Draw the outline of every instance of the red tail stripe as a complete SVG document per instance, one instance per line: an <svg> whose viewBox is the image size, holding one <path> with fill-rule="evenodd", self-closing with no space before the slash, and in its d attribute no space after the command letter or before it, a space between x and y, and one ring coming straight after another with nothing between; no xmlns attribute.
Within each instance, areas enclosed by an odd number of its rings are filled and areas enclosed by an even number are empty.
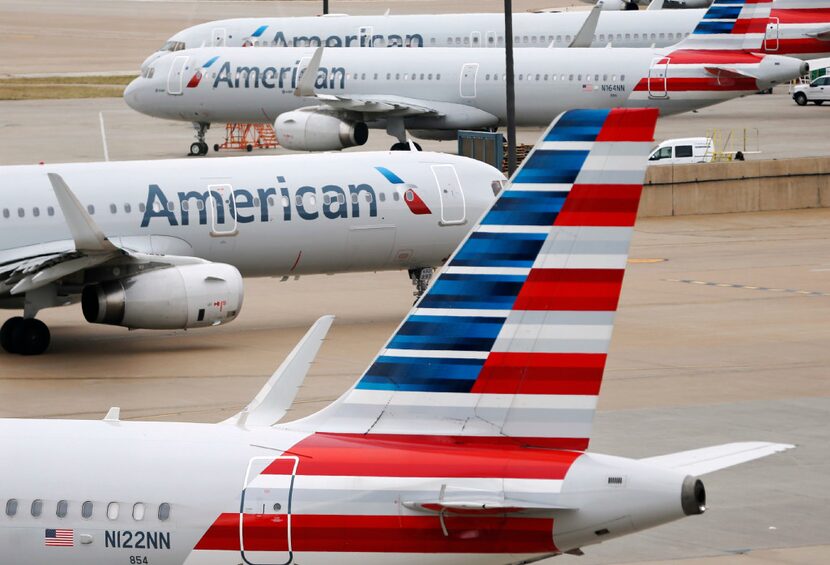
<svg viewBox="0 0 830 565"><path fill-rule="evenodd" d="M803 54L811 54L826 55L830 54L830 43L814 38L799 38L795 39L780 39L777 41L778 49L774 50L766 50L767 53L784 55ZM775 47L776 41L772 40L767 44L771 47Z"/></svg>
<svg viewBox="0 0 830 565"><path fill-rule="evenodd" d="M492 352L488 357L471 392L475 393L506 394L581 395L598 395L601 383L606 359L606 354L546 353L518 353Z"/></svg>
<svg viewBox="0 0 830 565"><path fill-rule="evenodd" d="M538 441L519 438L464 438L408 435L352 434L316 433L304 439L290 449L290 453L299 456L298 475L420 477L434 477L437 473L443 477L563 479L573 462L580 454L568 451L546 450L525 450L521 448L526 442L565 449L584 449L587 445L587 439L542 438ZM284 474L284 467L269 467L262 474Z"/></svg>
<svg viewBox="0 0 830 565"><path fill-rule="evenodd" d="M634 225L639 205L642 185L598 185L574 184L569 195L555 221L556 226L607 226L630 227Z"/></svg>
<svg viewBox="0 0 830 565"><path fill-rule="evenodd" d="M671 53L669 57L671 64L737 64L741 63L748 64L758 64L763 58L755 54L736 51L729 51L681 49ZM665 59L661 62L666 63Z"/></svg>
<svg viewBox="0 0 830 565"><path fill-rule="evenodd" d="M575 311L616 311L624 273L624 269L532 269L520 291L513 306L513 310L552 310Z"/></svg>
<svg viewBox="0 0 830 565"><path fill-rule="evenodd" d="M659 111L655 109L634 109L611 109L596 139L597 142L649 142L653 140L653 133Z"/></svg>
<svg viewBox="0 0 830 565"><path fill-rule="evenodd" d="M730 34L737 35L741 35L753 33L754 34L764 34L769 21L769 19L765 17L766 18L745 18L736 20L735 24Z"/></svg>
<svg viewBox="0 0 830 565"><path fill-rule="evenodd" d="M479 553L503 553L526 554L555 552L556 548L553 542L553 519L547 518L445 516L445 524L449 534L444 536L438 515L409 516L312 515L297 514L291 518L292 549L296 552ZM287 551L287 521L285 516L261 515L244 515L244 538L246 551ZM195 546L195 550L215 550L240 551L239 515L227 513L219 517Z"/></svg>

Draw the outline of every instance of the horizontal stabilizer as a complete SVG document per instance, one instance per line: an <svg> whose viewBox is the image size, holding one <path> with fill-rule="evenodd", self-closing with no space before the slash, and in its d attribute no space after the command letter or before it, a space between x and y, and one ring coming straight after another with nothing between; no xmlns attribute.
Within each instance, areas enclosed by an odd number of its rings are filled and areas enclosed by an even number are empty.
<svg viewBox="0 0 830 565"><path fill-rule="evenodd" d="M809 32L804 35L811 37L823 41L830 41L830 28L826 28L821 30L813 32Z"/></svg>
<svg viewBox="0 0 830 565"><path fill-rule="evenodd" d="M53 173L48 173L48 177L52 186L60 207L71 233L78 251L93 252L115 252L119 249L109 241L59 174Z"/></svg>
<svg viewBox="0 0 830 565"><path fill-rule="evenodd" d="M318 319L286 358L251 402L238 414L224 422L248 427L253 426L270 426L280 420L291 406L334 320L334 316L328 315Z"/></svg>
<svg viewBox="0 0 830 565"><path fill-rule="evenodd" d="M468 500L438 501L402 501L403 506L415 510L434 512L473 515L486 515L512 513L531 511L575 510L576 508L517 500L508 500L466 499Z"/></svg>
<svg viewBox="0 0 830 565"><path fill-rule="evenodd" d="M642 459L641 462L669 469L673 469L697 476L709 473L781 452L794 448L796 445L764 442L737 442Z"/></svg>
<svg viewBox="0 0 830 565"><path fill-rule="evenodd" d="M741 72L737 70L730 68L711 66L706 66L705 71L717 77L719 82L726 79L732 79L730 80L751 78L752 79L758 78L750 74Z"/></svg>

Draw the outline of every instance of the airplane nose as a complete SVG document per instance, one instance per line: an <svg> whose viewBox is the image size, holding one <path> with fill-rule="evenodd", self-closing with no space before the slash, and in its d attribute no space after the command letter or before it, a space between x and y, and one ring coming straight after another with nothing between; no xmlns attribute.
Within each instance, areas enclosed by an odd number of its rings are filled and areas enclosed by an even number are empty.
<svg viewBox="0 0 830 565"><path fill-rule="evenodd" d="M136 78L128 84L123 93L123 97L127 105L131 108L139 112L143 112L140 101L141 97L140 91L142 90L141 85L141 81L146 80L142 78Z"/></svg>

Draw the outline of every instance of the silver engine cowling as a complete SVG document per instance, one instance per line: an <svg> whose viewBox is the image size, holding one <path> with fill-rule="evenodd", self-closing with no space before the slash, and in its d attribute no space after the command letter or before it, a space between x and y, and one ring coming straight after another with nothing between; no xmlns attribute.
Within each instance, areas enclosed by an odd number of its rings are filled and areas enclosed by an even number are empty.
<svg viewBox="0 0 830 565"><path fill-rule="evenodd" d="M364 145L368 139L368 126L363 122L356 122L348 121L332 115L310 111L299 110L284 113L278 116L275 123L275 130L277 139L281 146L291 150L308 151L322 151L337 150L349 147Z"/></svg>
<svg viewBox="0 0 830 565"><path fill-rule="evenodd" d="M121 279L88 285L82 292L82 310L87 322L120 326L135 329L181 329L212 326L232 321L240 312L243 300L243 284L241 275L235 267L225 264L212 263L172 267L149 271Z"/></svg>

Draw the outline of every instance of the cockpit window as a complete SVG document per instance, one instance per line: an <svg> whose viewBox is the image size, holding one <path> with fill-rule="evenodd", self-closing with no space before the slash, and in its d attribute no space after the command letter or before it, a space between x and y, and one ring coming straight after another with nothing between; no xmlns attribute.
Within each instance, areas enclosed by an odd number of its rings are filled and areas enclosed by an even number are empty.
<svg viewBox="0 0 830 565"><path fill-rule="evenodd" d="M162 47L159 51L168 51L173 52L183 50L186 48L185 43L180 41L167 41Z"/></svg>
<svg viewBox="0 0 830 565"><path fill-rule="evenodd" d="M146 68L142 69L141 76L143 78L152 79L154 75L154 71L155 71L154 67L144 67Z"/></svg>

